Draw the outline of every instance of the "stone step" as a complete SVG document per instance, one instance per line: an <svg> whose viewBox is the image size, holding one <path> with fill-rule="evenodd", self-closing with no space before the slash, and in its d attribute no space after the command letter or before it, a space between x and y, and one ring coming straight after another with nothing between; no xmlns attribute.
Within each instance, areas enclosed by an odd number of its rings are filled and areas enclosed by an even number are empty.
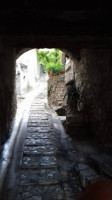
<svg viewBox="0 0 112 200"><path fill-rule="evenodd" d="M31 151L27 152L29 151L24 151L23 156L35 157L38 156L55 156L57 154L53 152L42 152L44 153L36 152L29 152Z"/></svg>
<svg viewBox="0 0 112 200"><path fill-rule="evenodd" d="M24 146L23 152L25 153L30 152L32 154L33 153L37 153L41 154L46 153L58 153L58 148L56 146L52 145L48 145L44 146Z"/></svg>
<svg viewBox="0 0 112 200"><path fill-rule="evenodd" d="M33 169L38 168L42 168L40 167L45 168L56 168L57 166L57 160L55 156L36 156L38 157L33 156L29 157L31 156L27 157L29 156L24 156L23 158L21 167L24 168L35 168Z"/></svg>
<svg viewBox="0 0 112 200"><path fill-rule="evenodd" d="M43 123L47 124L51 123L51 119L50 121L49 119L43 120L39 118L40 119L36 118L29 118L28 121L28 123L41 123L39 124Z"/></svg>
<svg viewBox="0 0 112 200"><path fill-rule="evenodd" d="M43 164L45 163L38 165L40 164L25 164L27 165L23 164L21 165L21 169L53 169L57 168L57 164L51 164L53 165L49 164Z"/></svg>
<svg viewBox="0 0 112 200"><path fill-rule="evenodd" d="M28 133L32 133L36 132L41 133L48 133L52 131L52 130L54 130L49 127L36 127L32 126L34 127L28 127L27 130Z"/></svg>
<svg viewBox="0 0 112 200"><path fill-rule="evenodd" d="M31 200L44 200L42 199L49 200L59 200L57 199L61 200L66 199L65 196L63 189L60 185L61 184L56 184L58 185L32 185L28 186L26 185L22 185L19 189L19 194L21 194L21 196L18 195L16 198L18 200L23 199L28 200L26 199ZM23 194L23 191L27 191L25 192Z"/></svg>
<svg viewBox="0 0 112 200"><path fill-rule="evenodd" d="M30 169L26 170L21 170L20 180L20 184L23 185L39 184L40 185L51 185L58 184L60 180L58 179L60 179L59 175L58 168L56 168L52 170L46 169L40 169L34 170Z"/></svg>
<svg viewBox="0 0 112 200"><path fill-rule="evenodd" d="M28 122L27 126L30 127L39 127L37 126L42 127L52 127L52 124L50 122L44 123L46 122L41 122L41 124L38 122Z"/></svg>
<svg viewBox="0 0 112 200"><path fill-rule="evenodd" d="M43 139L45 140L41 139L25 139L25 141L24 145L29 146L38 146L51 145L53 144L56 145L56 142L54 141L49 140L51 139ZM58 145L58 144L57 143L57 145Z"/></svg>
<svg viewBox="0 0 112 200"><path fill-rule="evenodd" d="M94 169L90 167L90 165L82 163L78 163L80 164L75 165L75 169L79 176L81 184L82 184L82 188L83 186L84 188L91 183L96 180L100 178L100 177Z"/></svg>
<svg viewBox="0 0 112 200"><path fill-rule="evenodd" d="M35 116L29 116L29 117L28 121L32 120L49 120L49 118L41 115L37 117ZM44 122L45 121L43 121L43 122Z"/></svg>
<svg viewBox="0 0 112 200"><path fill-rule="evenodd" d="M56 136L51 133L53 132L49 133L51 132L47 133L46 132L42 133L44 132L40 133L34 132L36 133L27 133L26 135L26 139L44 139L42 140L46 139L55 140L56 142L57 138L58 137L54 137Z"/></svg>

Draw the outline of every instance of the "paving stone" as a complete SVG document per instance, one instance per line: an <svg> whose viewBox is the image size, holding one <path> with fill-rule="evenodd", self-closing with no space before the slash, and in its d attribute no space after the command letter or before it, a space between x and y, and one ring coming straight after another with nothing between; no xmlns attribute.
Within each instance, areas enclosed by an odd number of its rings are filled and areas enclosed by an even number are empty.
<svg viewBox="0 0 112 200"><path fill-rule="evenodd" d="M40 117L41 116L41 120L44 120L42 121L47 120L45 121L49 120L49 118L44 116L42 118L41 114L40 116L36 117L37 116L29 116L29 120L34 119L32 120L38 119L39 121Z"/></svg>
<svg viewBox="0 0 112 200"><path fill-rule="evenodd" d="M43 194L44 188L44 187L34 184L29 184L31 185L20 185L18 193L19 191L19 194L22 194L27 192L29 195L30 198L33 194L34 195L41 196Z"/></svg>
<svg viewBox="0 0 112 200"><path fill-rule="evenodd" d="M36 113L37 114L39 110L40 113L40 110L46 114L48 113L46 112L45 111L44 107L37 109L39 108L32 106L34 107L30 108L30 112L28 113Z"/></svg>
<svg viewBox="0 0 112 200"><path fill-rule="evenodd" d="M40 180L38 181L39 185L55 185L59 183L59 180L57 179L51 179L53 180L47 179L42 179L44 180Z"/></svg>
<svg viewBox="0 0 112 200"><path fill-rule="evenodd" d="M30 113L38 113L39 112L48 113L45 109L44 107L36 106L35 109L31 110L30 108Z"/></svg>
<svg viewBox="0 0 112 200"><path fill-rule="evenodd" d="M37 186L33 185L29 186L28 187L23 185L21 189L21 193L23 191L27 191L29 195L29 199L30 198L35 195L36 197L36 194L38 198L39 194L41 196L42 200L44 199L45 200L51 200L49 199L54 200L60 199L61 200L65 200L65 197L63 189L61 188L59 184L57 185L51 185L53 186L49 185Z"/></svg>
<svg viewBox="0 0 112 200"><path fill-rule="evenodd" d="M33 196L28 200L32 199L30 200L42 200L42 197L40 196Z"/></svg>
<svg viewBox="0 0 112 200"><path fill-rule="evenodd" d="M41 122L42 123L36 122L28 122L27 126L30 127L39 127L37 126L42 127L52 127L51 123L49 122L50 123L46 122L48 123L43 122L45 123Z"/></svg>
<svg viewBox="0 0 112 200"><path fill-rule="evenodd" d="M33 111L29 113L31 118L31 116L39 117L38 116L38 115L42 117L45 116L43 117L48 117L49 115L44 111L39 110L36 112Z"/></svg>
<svg viewBox="0 0 112 200"><path fill-rule="evenodd" d="M33 184L37 183L35 184L46 185L53 185L59 183L59 173L57 168L56 168L52 170L46 169L39 169L35 170L29 169L31 170L27 169L29 170L21 170L21 172L20 181L21 185L31 185L33 182Z"/></svg>
<svg viewBox="0 0 112 200"><path fill-rule="evenodd" d="M30 195L29 192L23 192L21 195L22 200L23 199L26 199L30 197L31 197L31 193Z"/></svg>
<svg viewBox="0 0 112 200"><path fill-rule="evenodd" d="M57 166L57 162L56 157L52 156L45 156L31 157L25 157L24 155L22 162L22 168L37 168L41 167L46 168L56 168Z"/></svg>
<svg viewBox="0 0 112 200"><path fill-rule="evenodd" d="M27 139L43 139L41 138L45 139L49 139L49 135L45 133L43 134L44 133L39 133L35 132L37 133L27 133L26 138Z"/></svg>
<svg viewBox="0 0 112 200"><path fill-rule="evenodd" d="M42 140L46 139L53 140L57 140L56 136L50 132L49 133L43 132L45 133L42 133L38 132L40 133L36 132L34 133L27 133L26 135L26 139L44 139Z"/></svg>
<svg viewBox="0 0 112 200"><path fill-rule="evenodd" d="M47 124L51 123L51 120L50 119L42 120L41 118L37 119L39 118L30 118L29 117L28 122L33 123L31 122L36 123L43 124L41 123Z"/></svg>
<svg viewBox="0 0 112 200"><path fill-rule="evenodd" d="M36 114L32 114L34 113L30 114L30 118L38 118L42 117L42 113L38 114L40 113ZM46 117L45 115L44 118L48 119L47 115Z"/></svg>
<svg viewBox="0 0 112 200"><path fill-rule="evenodd" d="M36 103L32 103L30 108L35 107L38 109L41 109L39 108L44 107L45 109L45 107L43 103L41 104Z"/></svg>
<svg viewBox="0 0 112 200"><path fill-rule="evenodd" d="M39 111L46 112L47 113L44 107L39 107L38 109L38 106L33 106L31 107L30 108L30 113L36 112L37 114L38 112Z"/></svg>
<svg viewBox="0 0 112 200"><path fill-rule="evenodd" d="M31 198L29 198L29 197L24 199L23 197L21 200L42 200L42 197L38 196L31 196ZM21 195L21 197L22 197L22 196Z"/></svg>
<svg viewBox="0 0 112 200"><path fill-rule="evenodd" d="M43 107L38 108L33 106L33 107L30 108L30 113L38 113L38 111L42 110L42 112L45 112L45 108ZM47 115L47 112L46 113Z"/></svg>
<svg viewBox="0 0 112 200"><path fill-rule="evenodd" d="M47 198L48 199L49 198L58 199L62 200L60 199L64 199L64 192L60 186L61 185L57 185L53 186L49 186L44 188L44 194Z"/></svg>
<svg viewBox="0 0 112 200"><path fill-rule="evenodd" d="M25 145L29 146L33 146L46 145L51 145L54 143L52 142L48 139L43 139L45 140L39 139L26 139L25 141Z"/></svg>
<svg viewBox="0 0 112 200"><path fill-rule="evenodd" d="M24 150L23 148L24 154L28 155L27 154L33 155L31 154L38 155L40 154L41 155L45 154L50 155L54 154L55 156L58 150L57 147L56 147L52 145L47 145L45 146L24 146Z"/></svg>
<svg viewBox="0 0 112 200"><path fill-rule="evenodd" d="M27 132L32 133L34 132L38 132L43 133L43 132L47 133L51 131L51 128L47 127L28 127L27 130Z"/></svg>

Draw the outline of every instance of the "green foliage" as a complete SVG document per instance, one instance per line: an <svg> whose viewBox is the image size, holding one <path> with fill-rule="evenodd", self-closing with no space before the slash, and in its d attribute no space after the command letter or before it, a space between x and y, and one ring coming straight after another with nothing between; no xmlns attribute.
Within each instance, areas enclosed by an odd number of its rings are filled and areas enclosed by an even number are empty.
<svg viewBox="0 0 112 200"><path fill-rule="evenodd" d="M37 49L37 52L39 63L40 64L44 66L45 66L50 62L49 59L49 55L48 57L49 51L46 51L42 50L44 51L40 50Z"/></svg>
<svg viewBox="0 0 112 200"><path fill-rule="evenodd" d="M55 73L59 73L64 70L64 65L62 65L62 52L60 50L56 49L49 49L45 50L37 49L37 53L39 62L39 65L40 63L43 69L43 71L47 72L52 71Z"/></svg>
<svg viewBox="0 0 112 200"><path fill-rule="evenodd" d="M46 72L53 71L53 72L58 74L62 71L64 71L64 65L62 64L52 62L48 64L47 65L45 68L45 70Z"/></svg>

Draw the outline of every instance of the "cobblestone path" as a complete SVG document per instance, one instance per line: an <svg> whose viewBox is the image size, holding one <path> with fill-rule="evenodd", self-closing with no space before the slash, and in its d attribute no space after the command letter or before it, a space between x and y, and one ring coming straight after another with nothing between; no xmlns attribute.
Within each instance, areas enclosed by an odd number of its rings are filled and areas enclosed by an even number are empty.
<svg viewBox="0 0 112 200"><path fill-rule="evenodd" d="M23 112L23 117L21 121L20 127L17 132L17 137L14 146L10 164L6 171L6 175L3 186L3 189L0 193L0 200L68 200L77 200L77 197L84 188L89 184L95 180L102 178L106 178L111 179L112 175L112 161L111 157L112 148L111 144L105 144L105 147L106 152L103 151L104 145L100 146L96 144L96 141L87 139L83 137L79 140L78 138L72 138L65 133L61 123L55 112L50 110L47 104L47 82L44 76L38 87L38 91L36 91L37 94L33 97L33 93L28 97L22 106L24 106Z"/></svg>
<svg viewBox="0 0 112 200"><path fill-rule="evenodd" d="M80 187L77 176L74 170L75 161L74 160L74 153L67 138L62 138L59 129L54 127L54 124L52 114L49 109L45 108L45 104L43 100L46 98L44 93L39 93L38 97L35 97L31 105L29 117L27 125L27 131L25 137L24 145L23 150L23 155L21 164L21 168L19 178L19 185L17 194L15 199L18 200L58 200L56 199L63 200L74 200L80 192Z"/></svg>

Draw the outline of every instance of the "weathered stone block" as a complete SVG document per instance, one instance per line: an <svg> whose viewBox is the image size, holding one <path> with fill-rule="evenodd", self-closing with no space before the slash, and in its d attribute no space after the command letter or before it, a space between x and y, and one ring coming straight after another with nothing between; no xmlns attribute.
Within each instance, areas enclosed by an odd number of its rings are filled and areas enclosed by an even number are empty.
<svg viewBox="0 0 112 200"><path fill-rule="evenodd" d="M97 174L93 169L89 168L87 169L83 169L79 172L80 180L82 184L83 187L85 187L89 184L95 180L100 178L101 177L97 175Z"/></svg>

